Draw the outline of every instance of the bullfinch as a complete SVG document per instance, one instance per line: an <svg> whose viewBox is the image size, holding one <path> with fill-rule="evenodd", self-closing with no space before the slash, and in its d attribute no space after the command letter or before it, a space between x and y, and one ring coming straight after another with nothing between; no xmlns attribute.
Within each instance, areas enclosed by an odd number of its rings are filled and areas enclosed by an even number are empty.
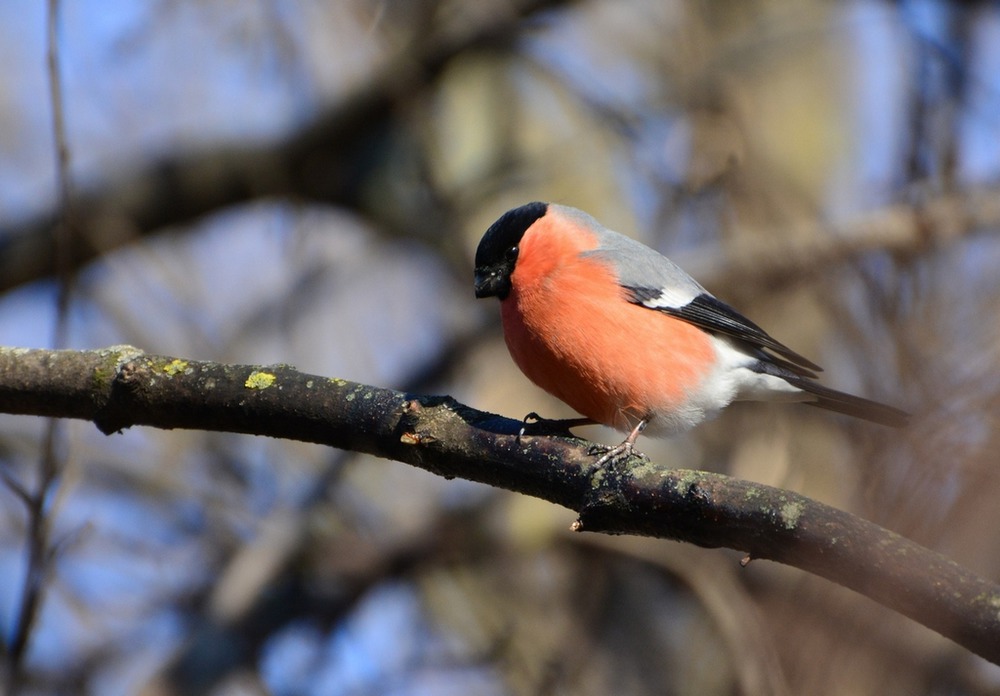
<svg viewBox="0 0 1000 696"><path fill-rule="evenodd" d="M629 434L618 450L630 451L640 432L665 437L691 428L738 400L800 402L892 427L904 426L909 415L899 409L825 387L814 380L821 368L768 335L763 329L711 294L673 262L639 242L608 229L582 211L561 205L533 202L508 211L487 229L475 256L475 293L477 298L498 297L505 340L513 360L530 380L586 417L573 424L600 423Z"/></svg>

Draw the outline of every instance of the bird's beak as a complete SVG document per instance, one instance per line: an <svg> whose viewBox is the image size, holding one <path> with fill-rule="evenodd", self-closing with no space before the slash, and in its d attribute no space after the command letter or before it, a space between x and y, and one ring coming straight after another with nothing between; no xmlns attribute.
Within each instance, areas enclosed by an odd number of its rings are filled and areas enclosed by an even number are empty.
<svg viewBox="0 0 1000 696"><path fill-rule="evenodd" d="M497 270L476 270L474 279L475 295L479 299L496 296L503 300L509 292L510 288L509 276Z"/></svg>
<svg viewBox="0 0 1000 696"><path fill-rule="evenodd" d="M475 293L476 298L483 298L490 297L495 295L495 284L496 277L492 274L488 272L484 272L476 270L474 279Z"/></svg>

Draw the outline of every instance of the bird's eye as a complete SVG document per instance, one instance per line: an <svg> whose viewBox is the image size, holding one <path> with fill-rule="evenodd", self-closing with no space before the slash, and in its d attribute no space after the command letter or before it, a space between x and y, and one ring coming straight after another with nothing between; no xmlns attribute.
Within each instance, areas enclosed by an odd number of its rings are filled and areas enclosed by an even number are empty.
<svg viewBox="0 0 1000 696"><path fill-rule="evenodd" d="M516 261L519 253L519 246L513 246L508 249L505 253L505 259L510 262Z"/></svg>

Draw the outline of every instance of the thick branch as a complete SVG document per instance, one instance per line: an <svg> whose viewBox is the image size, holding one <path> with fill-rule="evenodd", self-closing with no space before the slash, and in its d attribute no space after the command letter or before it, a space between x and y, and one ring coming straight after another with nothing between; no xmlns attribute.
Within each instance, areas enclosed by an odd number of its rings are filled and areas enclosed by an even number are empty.
<svg viewBox="0 0 1000 696"><path fill-rule="evenodd" d="M807 570L855 590L918 621L993 662L1000 663L1000 588L936 553L869 522L791 492L706 472L665 469L641 458L598 470L588 442L564 436L517 436L522 423L469 408L447 397L416 396L342 380L303 374L286 365L266 367L198 362L146 354L128 345L89 352L0 349L0 412L92 420L107 434L135 425L247 433L312 442L405 462L448 478L459 477L539 497L579 512L576 529L677 539L707 547L728 547Z"/></svg>

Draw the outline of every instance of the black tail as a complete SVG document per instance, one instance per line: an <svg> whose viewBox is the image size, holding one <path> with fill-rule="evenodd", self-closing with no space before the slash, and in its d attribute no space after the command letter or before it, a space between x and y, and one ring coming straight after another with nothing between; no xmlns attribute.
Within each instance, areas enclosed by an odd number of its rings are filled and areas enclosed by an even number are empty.
<svg viewBox="0 0 1000 696"><path fill-rule="evenodd" d="M803 403L891 427L903 427L909 422L910 414L894 407L832 389L806 378L796 375L782 374L781 377L791 384L817 397L815 401Z"/></svg>

